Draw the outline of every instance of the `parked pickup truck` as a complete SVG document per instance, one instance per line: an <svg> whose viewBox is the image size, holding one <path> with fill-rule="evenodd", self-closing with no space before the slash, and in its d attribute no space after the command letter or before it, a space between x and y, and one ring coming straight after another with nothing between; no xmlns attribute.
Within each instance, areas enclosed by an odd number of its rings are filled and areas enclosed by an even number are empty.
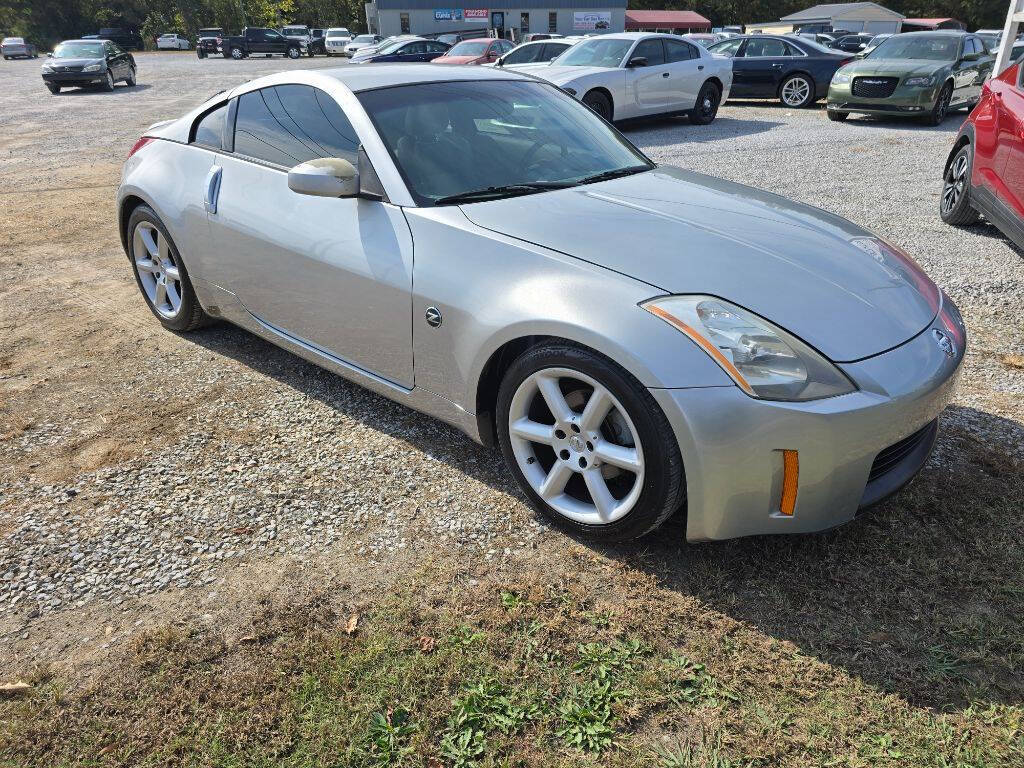
<svg viewBox="0 0 1024 768"><path fill-rule="evenodd" d="M221 53L221 46L224 35L223 28L201 28L198 32L198 37L196 45L196 49L198 58L204 58Z"/></svg>
<svg viewBox="0 0 1024 768"><path fill-rule="evenodd" d="M267 28L258 28L246 27L240 36L225 37L222 41L222 51L225 58L241 59L253 55L285 55L293 59L298 59L302 54L302 47L299 42L288 38L275 30Z"/></svg>

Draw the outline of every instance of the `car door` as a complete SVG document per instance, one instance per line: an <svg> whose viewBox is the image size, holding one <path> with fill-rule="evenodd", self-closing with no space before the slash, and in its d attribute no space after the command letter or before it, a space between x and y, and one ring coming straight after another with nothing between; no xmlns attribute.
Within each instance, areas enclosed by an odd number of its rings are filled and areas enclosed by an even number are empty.
<svg viewBox="0 0 1024 768"><path fill-rule="evenodd" d="M669 79L675 92L673 100L674 109L689 110L695 106L700 89L706 78L705 71L705 61L696 45L682 40L663 38L666 56L671 75Z"/></svg>
<svg viewBox="0 0 1024 768"><path fill-rule="evenodd" d="M998 134L997 139L1000 149L996 156L1004 158L1004 162L995 166L996 184L996 193L1024 221L1024 77L1024 66L1018 64L1010 70L1010 76L1003 80L993 81L992 85L1001 84L999 91L993 89L998 115Z"/></svg>
<svg viewBox="0 0 1024 768"><path fill-rule="evenodd" d="M984 47L975 42L975 38L965 37L961 43L960 51L952 71L954 87L951 104L961 104L975 101L980 95L980 90L984 80L981 71L983 63Z"/></svg>
<svg viewBox="0 0 1024 768"><path fill-rule="evenodd" d="M109 66L115 79L127 78L130 74L130 69L127 54L123 51L114 43L109 42L105 44L105 53L107 57Z"/></svg>
<svg viewBox="0 0 1024 768"><path fill-rule="evenodd" d="M426 61L430 61L444 55L449 49L449 47L443 43L435 41L429 41L425 44L426 48L425 53L421 60Z"/></svg>
<svg viewBox="0 0 1024 768"><path fill-rule="evenodd" d="M209 217L211 234L218 256L211 280L234 293L247 311L270 329L408 389L413 385L411 328L412 240L401 208L372 199L317 197L297 194L288 188L287 170L296 164L319 157L340 157L356 164L360 140L341 108L327 93L306 85L281 85L247 93L238 97L232 148L221 160L219 188Z"/></svg>
<svg viewBox="0 0 1024 768"><path fill-rule="evenodd" d="M646 59L646 64L639 66L626 66L627 88L631 94L636 114L655 114L672 109L674 89L671 81L671 71L665 59L665 52L661 37L653 37L639 41L627 58L627 63L638 58Z"/></svg>

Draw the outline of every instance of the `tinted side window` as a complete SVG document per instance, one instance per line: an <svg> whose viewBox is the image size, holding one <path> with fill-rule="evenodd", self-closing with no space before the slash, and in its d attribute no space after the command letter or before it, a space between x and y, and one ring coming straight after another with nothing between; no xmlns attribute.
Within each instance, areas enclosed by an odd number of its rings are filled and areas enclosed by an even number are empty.
<svg viewBox="0 0 1024 768"><path fill-rule="evenodd" d="M192 142L216 149L222 149L224 124L229 106L225 104L201 117L195 127Z"/></svg>
<svg viewBox="0 0 1024 768"><path fill-rule="evenodd" d="M774 39L749 39L744 55L746 57L777 57L786 55L786 46L782 41Z"/></svg>
<svg viewBox="0 0 1024 768"><path fill-rule="evenodd" d="M660 65L665 63L665 57L661 38L642 40L637 46L630 58L643 57L647 59L647 65L650 66Z"/></svg>
<svg viewBox="0 0 1024 768"><path fill-rule="evenodd" d="M699 58L699 52L691 45L685 42L665 39L664 44L668 62L676 62Z"/></svg>
<svg viewBox="0 0 1024 768"><path fill-rule="evenodd" d="M785 53L782 55L789 56L802 56L802 51L798 47L793 45L789 43L785 43Z"/></svg>
<svg viewBox="0 0 1024 768"><path fill-rule="evenodd" d="M731 40L722 42L709 47L709 51L715 54L730 57L736 56L737 52L744 41L741 37Z"/></svg>
<svg viewBox="0 0 1024 768"><path fill-rule="evenodd" d="M358 145L358 139L350 123L335 101L322 91L306 85L284 85L244 94L239 100L235 131L235 152L286 167L317 158L338 157L346 159L355 164Z"/></svg>
<svg viewBox="0 0 1024 768"><path fill-rule="evenodd" d="M560 55L571 46L565 44L549 43L544 46L543 54L539 56L537 60L542 61L549 61Z"/></svg>
<svg viewBox="0 0 1024 768"><path fill-rule="evenodd" d="M504 61L505 64L519 64L537 61L544 46L540 45L528 45L509 54Z"/></svg>

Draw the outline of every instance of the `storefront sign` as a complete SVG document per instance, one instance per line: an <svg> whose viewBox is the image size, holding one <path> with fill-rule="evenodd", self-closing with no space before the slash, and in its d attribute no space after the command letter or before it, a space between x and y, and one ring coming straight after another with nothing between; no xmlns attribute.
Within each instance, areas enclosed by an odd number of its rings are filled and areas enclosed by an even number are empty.
<svg viewBox="0 0 1024 768"><path fill-rule="evenodd" d="M435 21L461 21L463 18L463 13L462 9L434 9L434 17Z"/></svg>
<svg viewBox="0 0 1024 768"><path fill-rule="evenodd" d="M489 17L489 9L464 9L464 17L467 21L471 20L478 21L476 20L486 21Z"/></svg>
<svg viewBox="0 0 1024 768"><path fill-rule="evenodd" d="M582 31L607 30L611 28L611 12L574 12L573 17L573 29Z"/></svg>

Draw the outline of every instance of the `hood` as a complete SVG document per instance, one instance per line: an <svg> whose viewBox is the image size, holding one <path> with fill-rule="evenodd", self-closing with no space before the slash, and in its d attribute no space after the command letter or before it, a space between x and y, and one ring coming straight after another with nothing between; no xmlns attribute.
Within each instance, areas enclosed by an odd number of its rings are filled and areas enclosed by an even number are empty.
<svg viewBox="0 0 1024 768"><path fill-rule="evenodd" d="M927 76L950 66L949 62L924 59L883 59L873 60L871 57L853 62L843 67L843 71L854 76L900 76Z"/></svg>
<svg viewBox="0 0 1024 768"><path fill-rule="evenodd" d="M433 60L433 63L446 64L474 64L485 60L485 56L467 55L462 55L460 56L442 56Z"/></svg>
<svg viewBox="0 0 1024 768"><path fill-rule="evenodd" d="M835 362L851 362L886 351L917 335L932 322L940 305L939 291L912 260L879 244L871 234L840 217L752 188L668 166L653 171L593 185L461 206L466 217L479 226L591 262L650 284L652 297L662 292L716 295L755 312L805 340Z"/></svg>
<svg viewBox="0 0 1024 768"><path fill-rule="evenodd" d="M90 65L98 64L105 65L105 58L49 58L44 64L44 66L49 66L56 70L65 67L70 67L78 69Z"/></svg>
<svg viewBox="0 0 1024 768"><path fill-rule="evenodd" d="M536 75L554 84L560 86L594 75L605 77L617 72L625 72L623 70L601 67L569 66L561 65L552 65L545 68L542 73Z"/></svg>

